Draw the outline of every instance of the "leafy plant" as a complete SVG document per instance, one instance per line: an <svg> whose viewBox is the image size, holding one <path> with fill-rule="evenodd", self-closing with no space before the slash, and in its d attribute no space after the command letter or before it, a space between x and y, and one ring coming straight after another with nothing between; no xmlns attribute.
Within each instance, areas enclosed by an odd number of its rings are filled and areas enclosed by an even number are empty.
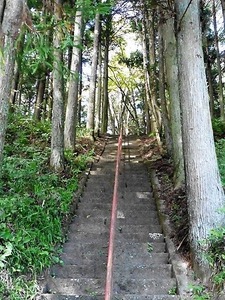
<svg viewBox="0 0 225 300"><path fill-rule="evenodd" d="M216 150L218 162L221 178L223 186L225 186L225 139L221 139L216 142Z"/></svg>
<svg viewBox="0 0 225 300"><path fill-rule="evenodd" d="M191 291L193 295L193 300L206 300L211 299L210 297L210 293L208 293L203 285L191 285L189 286Z"/></svg>
<svg viewBox="0 0 225 300"><path fill-rule="evenodd" d="M150 254L153 250L153 246L152 243L149 242L147 245L147 250Z"/></svg>
<svg viewBox="0 0 225 300"><path fill-rule="evenodd" d="M220 138L225 136L225 122L223 121L219 118L214 118L212 121L213 130L214 134L216 137L220 137Z"/></svg>
<svg viewBox="0 0 225 300"><path fill-rule="evenodd" d="M170 295L176 295L177 293L177 289L178 288L174 287L170 289L168 293Z"/></svg>
<svg viewBox="0 0 225 300"><path fill-rule="evenodd" d="M224 251L225 247L225 239L224 241L225 234L225 227L222 227L211 230L210 234L207 239L208 250L207 251L207 258L209 262L212 269L213 274L212 275L212 281L214 285L217 290L222 290L224 286L225 278L225 255Z"/></svg>
<svg viewBox="0 0 225 300"><path fill-rule="evenodd" d="M60 262L59 254L60 250L60 245L64 242L63 229L63 225L69 214L73 200L73 195L78 187L80 174L85 168L87 163L93 155L93 151L86 150L84 154L80 155L78 153L66 152L66 163L65 172L60 174L54 173L49 167L49 159L50 151L49 147L50 127L48 122L36 123L31 118L25 118L18 114L10 124L7 133L7 140L0 184L0 196L1 200L0 217L0 299L19 300L32 298L37 288L35 279L37 274L54 263ZM1 276L1 272L8 274L3 281Z"/></svg>

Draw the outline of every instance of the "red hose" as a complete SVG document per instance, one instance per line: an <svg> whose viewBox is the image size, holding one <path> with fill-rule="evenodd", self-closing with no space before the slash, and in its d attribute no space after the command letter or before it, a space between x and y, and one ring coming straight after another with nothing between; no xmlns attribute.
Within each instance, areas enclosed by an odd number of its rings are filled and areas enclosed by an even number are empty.
<svg viewBox="0 0 225 300"><path fill-rule="evenodd" d="M115 176L114 187L113 197L112 208L111 216L110 233L109 242L108 253L107 272L106 279L105 296L105 300L111 300L112 292L112 283L113 265L114 247L115 235L116 227L117 213L118 193L119 172L120 163L122 150L122 130L121 132L118 141L117 157L116 162Z"/></svg>

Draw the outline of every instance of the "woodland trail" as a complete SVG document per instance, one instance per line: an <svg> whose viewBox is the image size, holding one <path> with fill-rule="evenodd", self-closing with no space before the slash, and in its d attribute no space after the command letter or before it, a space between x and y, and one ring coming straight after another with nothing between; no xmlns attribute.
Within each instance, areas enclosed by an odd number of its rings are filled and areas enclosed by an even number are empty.
<svg viewBox="0 0 225 300"><path fill-rule="evenodd" d="M139 155L137 139L131 137L123 142L122 157L119 179L118 202L114 261L113 284L113 299L140 300L144 299L153 300L165 300L180 299L179 295L171 295L177 288L165 240L159 220L156 206L151 187L147 169ZM110 138L103 154L98 162L94 163L78 207L77 213L69 229L68 240L64 245L61 258L65 264L53 266L47 280L41 299L46 300L104 299L110 222L115 170L115 164L117 149L117 138Z"/></svg>

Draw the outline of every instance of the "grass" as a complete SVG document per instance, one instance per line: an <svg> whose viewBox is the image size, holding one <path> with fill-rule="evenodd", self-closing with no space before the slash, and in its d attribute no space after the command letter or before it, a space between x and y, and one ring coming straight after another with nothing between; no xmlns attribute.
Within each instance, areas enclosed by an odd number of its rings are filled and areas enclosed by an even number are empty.
<svg viewBox="0 0 225 300"><path fill-rule="evenodd" d="M0 211L0 299L17 300L33 299L38 288L36 277L46 268L59 261L60 245L64 242L63 227L64 221L70 213L70 209L73 199L73 194L77 190L79 182L79 176L85 168L87 163L93 157L93 150L86 150L83 154L73 153L70 151L65 151L66 164L64 173L58 174L54 173L49 167L50 147L50 123L35 123L33 120L19 116L10 123L7 133L4 160L2 168L2 176L0 182L0 198L1 202Z"/></svg>

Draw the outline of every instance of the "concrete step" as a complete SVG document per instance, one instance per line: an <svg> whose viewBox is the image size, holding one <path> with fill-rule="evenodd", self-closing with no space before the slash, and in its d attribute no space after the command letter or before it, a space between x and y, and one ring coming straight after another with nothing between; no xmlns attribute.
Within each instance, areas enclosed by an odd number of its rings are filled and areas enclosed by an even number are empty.
<svg viewBox="0 0 225 300"><path fill-rule="evenodd" d="M123 272L124 276L126 275L124 270L127 270L126 265L127 267L127 264L133 267L144 267L155 264L158 265L168 264L169 262L169 258L168 253L155 253L143 254L139 254L139 256L130 256L124 252L121 256L117 257L115 252L115 258L114 262L115 266L115 272L117 272L116 269L118 269L119 273Z"/></svg>
<svg viewBox="0 0 225 300"><path fill-rule="evenodd" d="M145 295L147 296L138 295L126 294L121 297L117 298L115 297L112 299L131 300L176 300L180 299L179 296L171 295ZM67 299L70 300L74 300L72 299Z"/></svg>
<svg viewBox="0 0 225 300"><path fill-rule="evenodd" d="M177 299L175 300L181 299L177 296L173 295L147 295L145 296L139 295L125 294L127 295L123 295L123 297L119 298L121 297L117 298L117 299L126 300L173 300ZM116 298L116 297L113 298L116 300ZM69 298L68 300L70 300Z"/></svg>
<svg viewBox="0 0 225 300"><path fill-rule="evenodd" d="M50 273L52 277L62 278L66 279L67 278L80 278L78 277L87 278L93 278L102 279L106 278L106 272L107 262L99 261L97 259L93 261L94 260L87 259L86 261L80 264L80 262L78 261L73 261L73 264L56 265L51 268L51 272Z"/></svg>
<svg viewBox="0 0 225 300"><path fill-rule="evenodd" d="M88 278L84 278L78 277L80 278L51 278L48 282L47 288L49 293L56 294L80 296L82 295L89 296L103 295L104 293L105 284L105 280L101 279Z"/></svg>
<svg viewBox="0 0 225 300"><path fill-rule="evenodd" d="M146 211L148 210L144 209L141 210L136 207L133 207L133 209L125 209L118 207L117 215L118 219L119 219L133 220L140 219L141 216L143 220L149 220L149 225L151 221L155 222L156 218L158 221L158 215L157 211L153 210ZM78 208L77 215L78 217L83 218L81 217L88 218L96 216L104 218L106 217L107 218L111 217L111 208L107 207L100 209L96 209L90 206L82 210ZM135 220L134 223L135 225Z"/></svg>
<svg viewBox="0 0 225 300"><path fill-rule="evenodd" d="M156 204L152 201L147 200L140 202L142 203L137 203L137 200L133 200L131 199L128 204L123 198L118 204L118 210L123 210L126 214L126 210L134 210L138 209L140 212L148 210L149 211L156 211L157 209ZM79 209L87 209L85 208L98 209L100 210L105 209L111 209L112 205L112 198L110 202L108 198L101 199L97 198L88 198L84 197L86 198L81 199L81 201L78 205Z"/></svg>
<svg viewBox="0 0 225 300"><path fill-rule="evenodd" d="M117 227L132 225L141 226L145 225L147 228L152 227L152 225L156 225L159 226L159 221L157 217L157 215L156 214L154 219L153 217L147 219L143 219L141 215L137 218L133 219L131 218L126 218L125 215L122 210L118 210L117 215L117 219L116 223ZM90 214L88 215L78 215L73 219L73 223L70 226L70 230L74 229L75 231L77 223L78 224L82 224L80 223L87 224L105 224L106 226L110 226L111 219L111 215L105 216L100 216L96 214L94 215Z"/></svg>
<svg viewBox="0 0 225 300"><path fill-rule="evenodd" d="M132 295L127 294L122 296L119 295L112 297L112 300L176 300L180 299L179 296L171 295L148 295L144 296L138 295ZM42 298L39 300L104 300L104 296L82 296L64 295L60 295L44 294L46 295L42 295Z"/></svg>
<svg viewBox="0 0 225 300"><path fill-rule="evenodd" d="M71 232L69 231L67 235L67 240L69 240L74 243L78 243L82 242L84 243L88 243L91 241L95 240L96 243L103 243L109 240L109 233L107 232L99 233L81 232Z"/></svg>
<svg viewBox="0 0 225 300"><path fill-rule="evenodd" d="M125 233L125 232L122 234L118 233L116 238L118 242L133 242L137 243L160 242L164 242L164 238L163 234L157 233L151 233L145 234L147 233L141 234L143 233ZM108 241L109 237L109 234L106 230L99 233L93 232L92 233L88 232L84 232L78 231L80 232L68 232L67 239L70 240L75 243L83 241L85 243L95 240L97 242L101 243L105 241Z"/></svg>
<svg viewBox="0 0 225 300"><path fill-rule="evenodd" d="M142 199L143 200L148 199L148 200L153 198L153 194L152 194L151 190L144 191L137 189L135 190L137 191L131 191L124 189L121 193L119 190L119 197L126 199L135 199L140 201L140 203Z"/></svg>
<svg viewBox="0 0 225 300"><path fill-rule="evenodd" d="M126 267L122 270L116 269L114 275L115 280L118 281L122 278L130 279L131 278L145 278L152 279L161 277L162 278L171 278L173 274L172 270L172 266L169 264L163 264L161 265L157 263L158 264L147 265L143 265L128 267Z"/></svg>
<svg viewBox="0 0 225 300"><path fill-rule="evenodd" d="M121 249L115 249L115 265L122 266L125 260L129 264L135 266L155 264L168 264L168 253L159 253L153 252L144 254L136 253L131 254L128 252L122 252ZM108 252L108 248L97 248L97 249L90 251L85 252L85 251L79 253L78 251L67 251L61 254L60 257L64 264L70 265L74 264L81 265L92 260L95 261L97 260L99 263L103 262L107 262Z"/></svg>
<svg viewBox="0 0 225 300"><path fill-rule="evenodd" d="M78 265L79 264L74 264L56 265L51 268L50 275L55 278L78 278L79 276L83 278L91 278L89 277L101 279L106 277L106 263L102 263L100 264L95 261L87 260L84 264ZM169 264L161 264L163 265L157 264L148 265L128 266L127 265L120 268L116 267L113 277L117 280L122 276L124 277L135 278L138 276L141 278L152 278L161 276L171 278L173 273L172 272L172 266Z"/></svg>
<svg viewBox="0 0 225 300"><path fill-rule="evenodd" d="M168 254L165 252L166 248L165 243L154 242L150 243L126 243L128 242L120 243L117 242L115 246L115 263L118 269L120 269L122 265L122 269L127 271L127 262L129 267L131 266L140 267L142 268L150 265L161 264L168 264ZM97 243L94 241L93 243L89 242L85 243L74 243L70 241L66 242L61 257L62 261L67 265L87 266L91 265L95 262L101 265L106 263L108 254L108 241L101 241ZM123 267L125 261L126 263Z"/></svg>
<svg viewBox="0 0 225 300"><path fill-rule="evenodd" d="M70 225L70 232L74 231L74 233L78 232L97 233L101 233L108 232L110 229L109 223L101 222L102 223L89 222L85 219L86 220L81 220ZM138 233L147 235L150 233L162 233L162 229L160 225L135 225L127 224L129 225L124 225L118 226L118 224L116 229L119 234L120 235L132 233L138 234ZM89 221L91 221L91 218L89 218Z"/></svg>
<svg viewBox="0 0 225 300"><path fill-rule="evenodd" d="M162 276L159 277L154 279L142 279L144 278L139 279L135 278L136 279L126 279L120 278L120 281L114 283L113 288L115 297L118 293L119 298L121 295L130 294L143 295L141 296L148 295L156 295L165 294L169 295L170 291L174 289L176 285L175 279L169 278L162 278Z"/></svg>
<svg viewBox="0 0 225 300"><path fill-rule="evenodd" d="M157 242L164 242L164 237L162 234L158 233L129 233L124 232L123 234L117 234L117 238L116 236L117 241L122 242L136 242L140 243Z"/></svg>
<svg viewBox="0 0 225 300"><path fill-rule="evenodd" d="M153 190L148 182L143 182L141 185L134 181L132 181L128 182L128 180L126 181L123 180L123 181L118 182L118 190L122 192L123 193L127 191L132 192L137 192L135 191L144 192L150 192ZM102 181L98 182L97 180L89 180L86 185L85 193L93 192L92 193L96 191L98 192L100 191L105 193L110 192L114 189L114 182L113 180L107 181Z"/></svg>
<svg viewBox="0 0 225 300"><path fill-rule="evenodd" d="M117 295L120 297L127 294L146 295L160 295L165 294L169 295L170 291L175 288L176 284L175 279L165 279L161 277L157 279L129 279L125 279L121 278L119 282L114 282L113 287L113 291L115 298ZM48 292L54 294L70 295L79 296L83 295L86 296L91 296L104 295L105 283L102 279L84 278L69 278L65 279L59 278L52 278L48 283Z"/></svg>
<svg viewBox="0 0 225 300"><path fill-rule="evenodd" d="M148 255L154 253L165 253L166 251L166 245L167 244L158 242L148 243L131 243L127 242L123 243L120 243L116 241L115 244L115 251L120 255L118 255L119 257L122 253L126 253L131 256L136 256L144 254L144 255Z"/></svg>

